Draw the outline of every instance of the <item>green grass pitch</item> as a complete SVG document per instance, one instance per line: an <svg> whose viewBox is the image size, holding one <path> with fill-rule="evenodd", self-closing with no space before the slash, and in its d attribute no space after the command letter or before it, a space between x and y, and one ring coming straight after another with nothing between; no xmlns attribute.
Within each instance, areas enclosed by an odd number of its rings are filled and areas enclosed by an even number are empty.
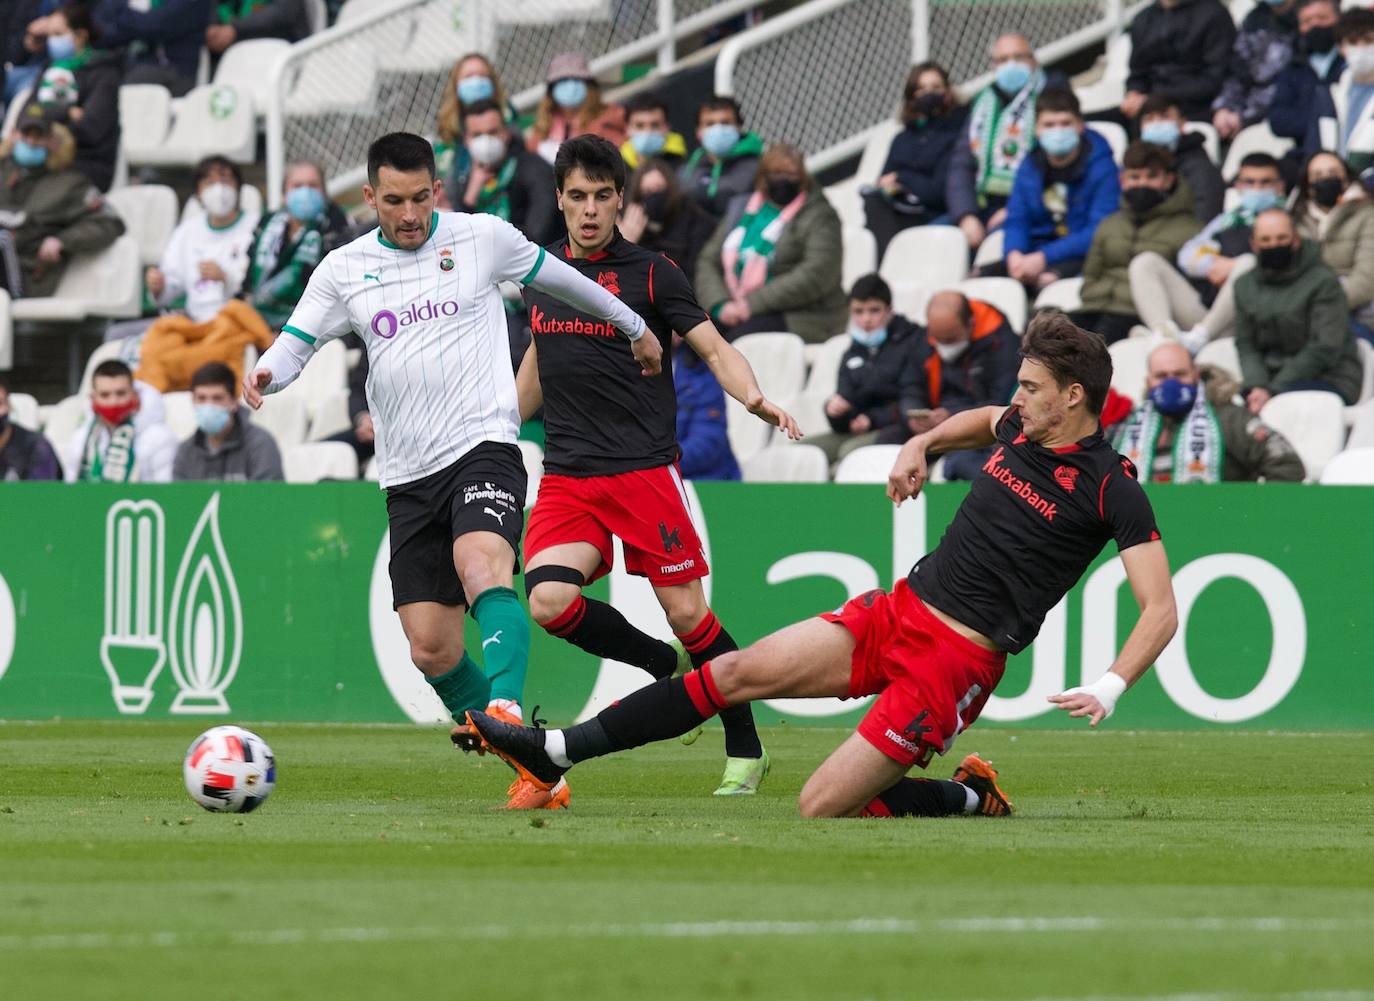
<svg viewBox="0 0 1374 1001"><path fill-rule="evenodd" d="M569 999L839 999L1252 998L1353 1001L1374 996L1374 734L1047 732L974 729L959 745L994 759L1021 814L1009 820L800 821L794 804L802 781L844 734L837 730L778 727L764 732L775 770L757 798L712 799L722 754L718 728L689 749L673 742L585 765L572 774L573 811L530 815L496 812L510 773L498 762L452 752L443 732L411 728L253 724L279 756L277 792L255 815L205 814L182 791L180 756L204 723L0 723L0 997L12 999Z"/></svg>

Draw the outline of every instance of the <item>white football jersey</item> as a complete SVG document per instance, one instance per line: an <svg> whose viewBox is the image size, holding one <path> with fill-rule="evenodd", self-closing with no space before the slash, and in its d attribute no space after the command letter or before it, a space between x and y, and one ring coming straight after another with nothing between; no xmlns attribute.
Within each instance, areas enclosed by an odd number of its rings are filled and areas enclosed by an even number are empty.
<svg viewBox="0 0 1374 1001"><path fill-rule="evenodd" d="M316 348L354 329L364 340L370 365L366 390L376 435L376 453L381 487L404 484L446 468L482 441L516 443L520 421L503 301L496 285L503 281L526 283L540 270L545 252L508 223L490 214L434 213L429 239L416 250L403 250L386 241L379 227L327 255L313 274L282 335L295 335Z"/></svg>

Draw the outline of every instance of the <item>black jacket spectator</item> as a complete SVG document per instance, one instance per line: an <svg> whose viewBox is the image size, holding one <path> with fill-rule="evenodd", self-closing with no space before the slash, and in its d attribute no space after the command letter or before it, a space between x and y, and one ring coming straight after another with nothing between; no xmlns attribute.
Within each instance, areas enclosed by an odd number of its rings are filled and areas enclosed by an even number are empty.
<svg viewBox="0 0 1374 1001"><path fill-rule="evenodd" d="M135 10L127 0L101 0L94 10L93 19L104 46L111 49L127 47L129 63L125 83L159 83L165 85L177 96L183 95L195 85L206 28L211 22L215 7L213 0L166 0L145 11Z"/></svg>
<svg viewBox="0 0 1374 1001"><path fill-rule="evenodd" d="M1194 214L1199 221L1205 223L1221 213L1223 208L1226 185L1217 166L1206 152L1204 136L1199 133L1185 132L1180 136L1175 152L1175 164L1177 173L1187 184L1192 193Z"/></svg>
<svg viewBox="0 0 1374 1001"><path fill-rule="evenodd" d="M51 66L46 60L34 89L21 96L20 100L36 100L44 106L50 120L64 124L77 142L74 166L102 191L108 191L112 183L120 138L118 94L123 78L123 65L119 53L91 49L85 62L74 70L74 95L55 91L51 84L54 77ZM74 108L81 109L75 119L71 113Z"/></svg>
<svg viewBox="0 0 1374 1001"><path fill-rule="evenodd" d="M229 9L231 17L218 23L234 28L236 41L263 38L277 38L292 42L302 40L312 32L308 8L304 0L272 0L266 3L255 3L250 0L241 0L237 3L221 4L217 10Z"/></svg>
<svg viewBox="0 0 1374 1001"><path fill-rule="evenodd" d="M711 237L718 222L689 197L680 196L675 206L670 203L663 206L661 219L656 220L652 218L637 242L640 246L663 253L675 262L685 274L694 275L699 251Z"/></svg>
<svg viewBox="0 0 1374 1001"><path fill-rule="evenodd" d="M519 135L511 135L507 149L507 159L497 168L498 178L514 158L513 173L508 182L497 194L507 201L507 214L497 211L494 202L489 205L484 194L475 204L466 203L464 191L451 192L455 211L474 213L488 212L501 215L533 242L541 246L559 239L564 231L563 219L557 208L553 172L550 164L537 154L527 151Z"/></svg>
<svg viewBox="0 0 1374 1001"><path fill-rule="evenodd" d="M1335 117L1335 110L1329 89L1340 79L1346 68L1344 57L1337 51L1324 76L1319 77L1305 53L1298 50L1277 79L1268 119L1271 130L1277 136L1292 139L1299 144L1302 160L1319 151L1321 146L1316 141L1317 131L1312 125L1324 117Z"/></svg>
<svg viewBox="0 0 1374 1001"><path fill-rule="evenodd" d="M967 121L966 108L952 108L945 114L922 121L909 123L894 139L882 169L883 175L894 171L903 188L917 197L931 216L944 214L946 181L950 151L962 135Z"/></svg>
<svg viewBox="0 0 1374 1001"><path fill-rule="evenodd" d="M874 432L904 422L905 416L900 407L903 386L917 378L918 343L924 340L924 330L900 314L894 313L887 324L888 336L879 347L869 348L852 341L841 361L835 392L851 404L851 409L837 417L827 417L835 433L848 434L850 422L860 414L867 415Z"/></svg>
<svg viewBox="0 0 1374 1001"><path fill-rule="evenodd" d="M1009 402L1016 387L1016 379L1020 364L1020 339L1012 329L1003 314L990 304L969 299L974 319L971 337L966 350L952 362L943 362L933 342L927 337L917 337L913 377L903 385L901 411L943 408L954 413L981 406L1000 405Z"/></svg>
<svg viewBox="0 0 1374 1001"><path fill-rule="evenodd" d="M1163 93L1176 100L1187 120L1210 121L1212 103L1220 93L1230 62L1236 27L1226 7L1217 0L1176 0L1169 6L1158 0L1136 16L1129 29L1132 45L1127 91L1148 94Z"/></svg>

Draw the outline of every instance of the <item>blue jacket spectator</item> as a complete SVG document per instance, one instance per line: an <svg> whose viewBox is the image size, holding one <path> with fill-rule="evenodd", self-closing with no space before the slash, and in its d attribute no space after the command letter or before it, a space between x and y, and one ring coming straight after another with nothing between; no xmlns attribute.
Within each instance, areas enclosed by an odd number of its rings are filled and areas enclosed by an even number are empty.
<svg viewBox="0 0 1374 1001"><path fill-rule="evenodd" d="M1289 62L1276 79L1268 120L1271 130L1278 136L1292 139L1299 143L1303 160L1320 150L1319 141L1311 125L1323 118L1335 117L1335 110L1331 95L1331 86L1338 82L1347 65L1336 44L1335 28L1339 16L1335 0L1307 0L1298 11L1299 42Z"/></svg>
<svg viewBox="0 0 1374 1001"><path fill-rule="evenodd" d="M741 473L728 441L724 392L710 369L684 342L674 350L673 373L677 401L676 432L681 451L680 465L682 477L692 480L740 480Z"/></svg>
<svg viewBox="0 0 1374 1001"><path fill-rule="evenodd" d="M206 30L216 9L213 0L165 0L144 11L136 10L129 0L100 0L94 11L95 26L105 48L128 47L129 68L123 83L152 83L164 85L176 96L182 96L194 86Z"/></svg>

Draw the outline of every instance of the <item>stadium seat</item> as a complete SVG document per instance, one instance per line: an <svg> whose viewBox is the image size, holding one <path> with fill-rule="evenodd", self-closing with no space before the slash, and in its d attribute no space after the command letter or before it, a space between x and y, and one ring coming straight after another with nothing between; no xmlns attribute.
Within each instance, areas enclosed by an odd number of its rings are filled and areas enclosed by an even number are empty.
<svg viewBox="0 0 1374 1001"><path fill-rule="evenodd" d="M851 452L842 459L835 471L834 483L886 483L901 446L894 444L890 445L871 445L858 448Z"/></svg>
<svg viewBox="0 0 1374 1001"><path fill-rule="evenodd" d="M1344 403L1336 393L1316 391L1295 391L1276 395L1261 410L1260 415L1264 422L1287 438L1302 459L1306 473L1305 482L1317 482L1327 463L1342 449L1345 430L1343 417Z"/></svg>
<svg viewBox="0 0 1374 1001"><path fill-rule="evenodd" d="M375 456L368 461L363 473L363 478L371 482L379 482L379 469L377 460Z"/></svg>
<svg viewBox="0 0 1374 1001"><path fill-rule="evenodd" d="M157 147L141 150L137 157L130 149L130 163L159 166L191 166L210 154L222 155L237 163L250 164L255 160L257 130L251 93L238 87L210 84L194 88L183 98L174 122L164 142Z"/></svg>
<svg viewBox="0 0 1374 1001"><path fill-rule="evenodd" d="M1233 178L1239 169L1239 165L1244 156L1254 152L1264 152L1280 158L1294 145L1293 140L1276 136L1271 130L1267 122L1261 122L1243 129L1233 138L1221 170L1222 176L1228 179Z"/></svg>
<svg viewBox="0 0 1374 1001"><path fill-rule="evenodd" d="M130 318L138 316L141 308L142 278L138 245L134 238L126 234L120 236L111 246L97 254L77 256L69 263L52 297L20 299L12 303L11 312L15 320L33 322L66 322L91 316L111 318Z"/></svg>
<svg viewBox="0 0 1374 1001"><path fill-rule="evenodd" d="M8 395L10 410L10 421L14 424L35 432L40 429L39 412L39 405L35 397L27 393L13 392Z"/></svg>
<svg viewBox="0 0 1374 1001"><path fill-rule="evenodd" d="M1220 154L1220 140L1215 127L1208 123L1198 122L1185 122L1183 129L1184 133L1198 133L1204 137L1204 149L1213 163L1219 165L1221 161Z"/></svg>
<svg viewBox="0 0 1374 1001"><path fill-rule="evenodd" d="M1019 335L1025 331L1028 310L1026 294L1023 286L1015 279L999 277L968 278L958 284L957 289L967 297L989 303L1002 312L1007 318L1013 330Z"/></svg>
<svg viewBox="0 0 1374 1001"><path fill-rule="evenodd" d="M1131 399L1134 405L1140 405L1145 397L1148 371L1148 355L1159 342L1155 337L1147 338L1127 338L1110 345L1108 349L1113 365L1111 384L1116 390Z"/></svg>
<svg viewBox="0 0 1374 1001"><path fill-rule="evenodd" d="M807 435L827 433L831 428L824 412L824 403L836 390L841 361L851 342L849 334L840 334L830 338L822 344L806 346L816 350L803 389L800 394L789 401L791 414L795 417L802 432Z"/></svg>
<svg viewBox="0 0 1374 1001"><path fill-rule="evenodd" d="M1109 41L1102 63L1102 71L1098 80L1073 88L1085 114L1116 108L1124 98L1126 81L1129 75L1129 64L1131 41L1128 33L1122 32Z"/></svg>
<svg viewBox="0 0 1374 1001"><path fill-rule="evenodd" d="M876 240L871 231L862 226L846 225L843 230L842 286L847 293L858 278L877 271L877 247Z"/></svg>
<svg viewBox="0 0 1374 1001"><path fill-rule="evenodd" d="M1226 337L1212 340L1199 351L1195 359L1197 366L1210 365L1223 371L1237 381L1241 381L1240 364L1234 338Z"/></svg>
<svg viewBox="0 0 1374 1001"><path fill-rule="evenodd" d="M1119 166L1128 143L1128 137L1125 129L1120 125L1112 122L1098 121L1090 121L1086 123L1087 127L1102 136L1108 143L1112 151L1113 159Z"/></svg>
<svg viewBox="0 0 1374 1001"><path fill-rule="evenodd" d="M261 215L264 207L264 201L262 193L255 185L245 182L240 188L240 207L242 211L250 215ZM197 195L193 193L188 199L182 208L180 218L182 222L205 215L205 210Z"/></svg>
<svg viewBox="0 0 1374 1001"><path fill-rule="evenodd" d="M1356 342L1363 369L1361 389L1357 403L1362 403L1374 397L1374 346L1362 338L1357 338Z"/></svg>
<svg viewBox="0 0 1374 1001"><path fill-rule="evenodd" d="M1367 447L1374 447L1374 401L1368 401L1359 405L1346 408L1345 415L1346 423L1350 425L1350 432L1346 444L1346 448Z"/></svg>
<svg viewBox="0 0 1374 1001"><path fill-rule="evenodd" d="M780 404L797 396L803 389L805 382L804 344L794 333L749 333L732 342L751 364L765 397ZM767 445L774 430L751 414L736 400L726 397L728 434L731 448L738 460L743 461Z"/></svg>
<svg viewBox="0 0 1374 1001"><path fill-rule="evenodd" d="M1081 293L1083 282L1082 276L1055 281L1040 291L1035 300L1035 309L1057 308L1065 312L1072 312L1081 309Z"/></svg>
<svg viewBox="0 0 1374 1001"><path fill-rule="evenodd" d="M252 419L257 425L270 432L283 452L289 448L306 442L308 423L307 410L303 396L282 392L265 397L261 408L253 414Z"/></svg>
<svg viewBox="0 0 1374 1001"><path fill-rule="evenodd" d="M844 225L862 227L866 224L860 189L865 185L875 184L880 175L893 139L904 127L894 118L890 118L873 127L865 143L857 169L853 175L825 189L825 195L839 215Z"/></svg>
<svg viewBox="0 0 1374 1001"><path fill-rule="evenodd" d="M178 440L184 440L192 436L197 429L191 391L174 391L162 394L164 409L164 419L168 427Z"/></svg>
<svg viewBox="0 0 1374 1001"><path fill-rule="evenodd" d="M118 96L121 134L119 142L129 163L143 164L145 155L156 155L166 142L171 126L171 93L166 87L154 84L125 84L120 87Z"/></svg>
<svg viewBox="0 0 1374 1001"><path fill-rule="evenodd" d="M342 340L337 339L326 343L317 350L294 383L279 394L281 398L291 398L301 401L309 426L309 439L318 440L351 427L348 411L348 373L346 363L346 348Z"/></svg>
<svg viewBox="0 0 1374 1001"><path fill-rule="evenodd" d="M88 399L86 395L72 395L47 408L42 425L43 434L60 457L64 456L72 437L85 420L89 412Z"/></svg>
<svg viewBox="0 0 1374 1001"><path fill-rule="evenodd" d="M916 323L924 324L926 315L926 305L932 289L920 281L903 279L904 280L888 280L892 296L893 311Z"/></svg>
<svg viewBox="0 0 1374 1001"><path fill-rule="evenodd" d="M526 508L532 507L535 502L543 473L543 450L536 442L521 440L517 444L521 452L523 462L527 477L527 489L524 503Z"/></svg>
<svg viewBox="0 0 1374 1001"><path fill-rule="evenodd" d="M1001 261L1004 257L1004 252L1005 233L1001 228L987 234L974 255L972 270L976 272L981 267Z"/></svg>
<svg viewBox="0 0 1374 1001"><path fill-rule="evenodd" d="M171 187L155 184L140 184L111 190L106 197L109 203L125 223L127 233L135 239L139 248L140 263L145 267L157 265L177 223L179 210L177 195Z"/></svg>
<svg viewBox="0 0 1374 1001"><path fill-rule="evenodd" d="M309 30L312 35L324 30L328 25L328 11L324 0L305 0L305 4L309 26Z"/></svg>
<svg viewBox="0 0 1374 1001"><path fill-rule="evenodd" d="M1349 448L1339 453L1330 460L1322 471L1320 482L1325 485L1374 485L1374 446L1361 448Z"/></svg>
<svg viewBox="0 0 1374 1001"><path fill-rule="evenodd" d="M215 71L213 85L234 87L251 97L255 113L260 117L264 115L269 104L276 65L290 51L291 43L279 38L258 38L235 42L225 50Z"/></svg>
<svg viewBox="0 0 1374 1001"><path fill-rule="evenodd" d="M815 445L794 444L786 446L766 447L741 464L742 475L745 482L760 483L827 483L829 476L829 462L824 451Z"/></svg>
<svg viewBox="0 0 1374 1001"><path fill-rule="evenodd" d="M10 371L13 367L13 353L14 343L13 322L11 314L11 298L6 290L0 288L0 371Z"/></svg>
<svg viewBox="0 0 1374 1001"><path fill-rule="evenodd" d="M967 241L959 227L928 225L906 229L898 233L889 244L879 268L881 275L890 283L897 281L915 282L928 289L940 289L952 287L968 276L969 253Z"/></svg>
<svg viewBox="0 0 1374 1001"><path fill-rule="evenodd" d="M358 465L357 454L351 446L340 442L314 442L294 445L282 449L282 457L284 478L287 483L298 484L316 483L325 480L355 480L358 476Z"/></svg>

